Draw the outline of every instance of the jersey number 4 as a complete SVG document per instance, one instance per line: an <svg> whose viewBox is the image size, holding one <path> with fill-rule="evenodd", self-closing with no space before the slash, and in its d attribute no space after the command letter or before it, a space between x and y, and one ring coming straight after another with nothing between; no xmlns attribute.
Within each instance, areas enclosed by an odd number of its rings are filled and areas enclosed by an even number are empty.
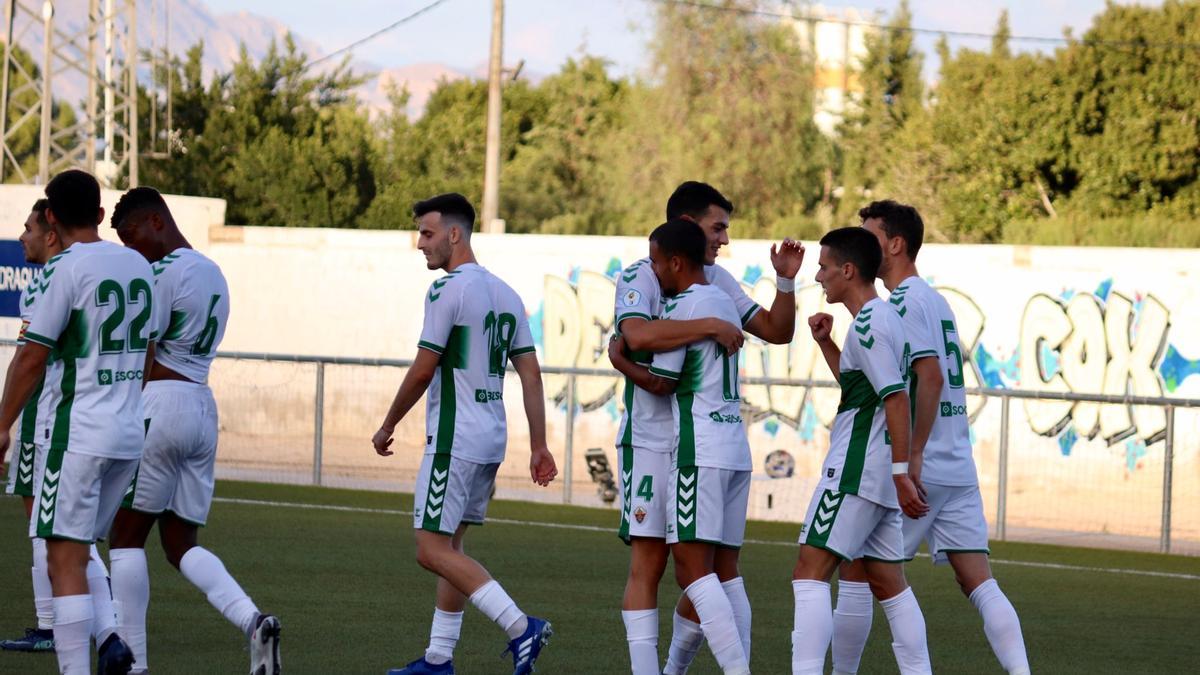
<svg viewBox="0 0 1200 675"><path fill-rule="evenodd" d="M96 303L99 308L115 304L115 310L100 324L100 353L107 354L130 352L145 352L150 339L144 333L145 328L151 317L152 307L151 291L150 284L144 279L136 278L129 282L128 293L116 280L108 279L101 282L97 288ZM124 323L127 304L132 309L140 307L140 312L129 322L125 338L116 336Z"/></svg>

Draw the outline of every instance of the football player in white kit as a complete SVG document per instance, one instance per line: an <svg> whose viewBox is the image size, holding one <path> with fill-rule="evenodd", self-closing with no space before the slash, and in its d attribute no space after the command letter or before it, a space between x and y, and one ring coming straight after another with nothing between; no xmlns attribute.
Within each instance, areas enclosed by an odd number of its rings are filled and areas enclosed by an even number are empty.
<svg viewBox="0 0 1200 675"><path fill-rule="evenodd" d="M842 303L854 318L841 350L831 339L832 316L818 313L809 319L810 330L841 389L841 399L830 435L830 447L800 535L800 548L792 582L795 601L792 664L793 675L821 674L834 629L829 581L840 560L864 559L872 589L880 599L892 630L894 652L902 675L922 675L931 672L923 615L903 575L903 543L901 511L917 518L929 511L909 474L910 410L906 378L909 350L901 318L892 305L878 297L874 284L882 253L875 236L858 227L833 230L822 237L817 279L830 303Z"/></svg>
<svg viewBox="0 0 1200 675"><path fill-rule="evenodd" d="M210 603L251 641L251 675L279 673L279 619L260 610L212 552L198 545L198 530L205 524L212 502L219 419L213 394L207 384L210 368L227 326L230 305L229 288L217 264L191 247L177 226L163 197L152 187L138 187L125 193L114 209L110 222L121 240L151 263L155 282L155 296L165 318L144 379L145 449L141 464L115 520L110 543L113 594L121 632L135 653L135 674L148 669L146 617L150 588L144 545L156 522L167 560L206 595Z"/></svg>
<svg viewBox="0 0 1200 675"><path fill-rule="evenodd" d="M803 256L798 244L786 238L769 256L777 274L777 293L770 310L760 307L729 272L715 262L720 248L729 243L728 228L734 205L711 185L689 180L678 186L666 203L667 218L689 220L698 224L706 237L704 274L707 282L725 292L736 303L737 323L710 318L687 321L660 321L664 299L649 258L643 258L623 270L616 283L614 341L610 345L610 362L627 377L623 394L625 411L618 433L617 446L622 514L618 535L631 546L631 559L622 605L633 674L659 672L657 590L666 565L666 485L671 450L669 397L657 396L633 384L623 364L648 365L654 352L665 352L710 337L731 353L742 346L744 330L767 342L783 344L791 341L794 330L794 279ZM664 672L670 675L685 673L704 639L693 607L683 594L673 615L672 640ZM751 612L733 551L718 551L717 567L733 605L746 650L749 656Z"/></svg>
<svg viewBox="0 0 1200 675"><path fill-rule="evenodd" d="M483 525L498 469L507 449L507 423L503 398L506 369L510 360L520 379L530 434L530 478L538 485L547 486L558 473L546 444L543 388L534 344L522 301L512 288L477 263L470 242L476 212L464 196L452 192L419 202L413 207L418 227L418 245L429 269L444 270L446 275L434 281L425 296L424 319L416 356L372 442L377 454L389 457L396 425L424 395L427 401L425 450L414 490L414 525L418 564L438 576L435 610L426 654L401 668L389 670L390 675L453 674L453 653L459 639L465 605L468 600L508 635L514 675L529 674L552 632L549 621L523 613L503 588L480 563L462 552L468 524Z"/></svg>
<svg viewBox="0 0 1200 675"><path fill-rule="evenodd" d="M18 432L16 451L9 465L6 492L22 497L27 516L31 517L34 499L33 476L37 449L46 445L38 442L36 430L45 422L45 410L39 411L39 402L42 386L40 382L23 410L17 426ZM31 538L33 553L32 580L37 626L26 630L24 637L0 642L0 649L15 651L53 651L53 623L52 594L46 559L46 541L38 537ZM27 262L43 265L62 250L56 231L50 225L45 216L48 200L38 199L24 224L24 229L19 238ZM19 351L24 343L24 334L32 317L42 281L41 270L37 270L19 297L19 309L22 322L17 341Z"/></svg>
<svg viewBox="0 0 1200 675"><path fill-rule="evenodd" d="M47 219L56 230L65 250L50 259L43 270L37 306L11 369L0 406L0 459L10 443L9 428L44 375L43 404L52 413L36 432L48 446L35 467L35 504L29 532L47 541L47 558L53 593L55 647L61 673L73 675L91 672L90 639L94 633L98 650L99 673L128 673L134 659L130 648L119 638L112 612L112 602L105 579L90 572L89 549L96 539L105 536L141 458L144 431L141 396L142 368L158 317L153 301L153 274L147 262L133 251L100 239L97 227L103 219L98 181L88 173L72 169L59 174L46 185Z"/></svg>
<svg viewBox="0 0 1200 675"><path fill-rule="evenodd" d="M982 616L985 635L1003 668L1010 674L1023 675L1030 672L1018 614L991 574L988 558L988 533L972 451L963 376L964 361L970 356L963 352L954 315L946 299L918 275L915 260L923 242L924 224L916 208L889 200L873 202L859 211L862 227L876 236L883 250L879 276L890 293L889 301L901 315L911 347L912 397L914 401L913 443L910 455L910 474L931 508L928 517L902 519L906 560L913 559L922 540L927 541L934 564L950 563L961 589ZM841 566L833 638L833 672L848 675L856 673L872 622L872 602L862 561Z"/></svg>

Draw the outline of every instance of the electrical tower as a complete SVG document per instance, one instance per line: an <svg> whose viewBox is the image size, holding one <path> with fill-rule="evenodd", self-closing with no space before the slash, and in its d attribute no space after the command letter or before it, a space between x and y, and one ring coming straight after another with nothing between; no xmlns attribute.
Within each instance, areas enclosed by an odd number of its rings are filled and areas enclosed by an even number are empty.
<svg viewBox="0 0 1200 675"><path fill-rule="evenodd" d="M136 27L136 0L89 0L86 20L71 22L55 15L55 2L45 0L39 7L36 0L0 0L4 5L4 68L0 84L0 182L46 183L51 176L65 169L80 168L94 174L105 188L138 186L137 42ZM75 106L73 120L68 113L56 122L52 96L55 82L70 76L81 77L87 82L84 101L60 101L60 106ZM41 31L41 54L29 54L30 59L21 59L15 46L35 42L33 31ZM28 160L32 130L36 130L37 166Z"/></svg>

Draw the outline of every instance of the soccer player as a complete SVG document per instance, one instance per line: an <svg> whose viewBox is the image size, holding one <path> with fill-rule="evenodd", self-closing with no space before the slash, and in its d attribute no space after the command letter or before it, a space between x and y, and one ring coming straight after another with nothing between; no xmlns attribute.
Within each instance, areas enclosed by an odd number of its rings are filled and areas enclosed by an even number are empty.
<svg viewBox="0 0 1200 675"><path fill-rule="evenodd" d="M915 518L929 511L909 473L910 405L905 389L909 353L901 318L893 306L877 296L874 284L882 253L874 236L859 227L829 231L822 239L817 280L830 303L842 303L853 317L852 327L841 350L831 341L832 316L818 313L809 319L810 330L841 388L841 400L830 436L830 447L801 531L799 556L793 572L795 611L792 639L792 674L821 673L833 630L829 581L840 560L862 559L872 589L880 599L892 630L894 652L902 674L931 673L923 615L902 573L903 542L900 510Z"/></svg>
<svg viewBox="0 0 1200 675"><path fill-rule="evenodd" d="M136 471L144 434L140 383L147 348L154 335L153 275L147 262L133 251L100 239L97 228L103 217L98 182L86 172L71 170L59 174L46 185L48 223L55 227L64 249L43 268L36 309L24 336L25 344L15 357L0 406L0 459L10 443L9 428L44 375L44 408L54 413L35 431L49 447L35 468L36 499L30 526L31 535L47 539L47 558L53 593L54 633L60 673L90 673L90 638L95 627L100 673L128 673L133 660L132 652L116 631L106 584L89 583L89 546L105 534Z"/></svg>
<svg viewBox="0 0 1200 675"><path fill-rule="evenodd" d="M695 221L706 234L704 277L734 300L739 320L736 325L715 319L660 321L663 298L649 258L643 258L624 270L617 281L614 330L620 336L610 346L610 359L620 372L622 368L612 356L613 349L627 354L626 363L647 365L653 352L664 352L710 337L731 353L742 346L743 336L740 327L773 344L790 342L794 331L794 279L802 260L801 246L789 239L771 250L771 261L777 272L777 295L769 311L758 306L730 273L714 262L720 247L729 243L728 230L733 204L711 185L689 180L678 187L667 201L667 220L680 219ZM671 420L669 399L643 390L626 377L625 412L618 434L618 466L621 477L622 517L619 534L631 547L631 562L622 607L633 672L657 672L657 642L658 632L657 589L667 562L665 498L660 488L667 480L667 457L673 440L664 434ZM684 594L673 614L673 637L665 672L671 675L686 672L704 637L693 609ZM734 553L718 551L716 567L732 602L745 649L749 657L751 612Z"/></svg>
<svg viewBox="0 0 1200 675"><path fill-rule="evenodd" d="M212 502L219 419L213 394L206 384L212 362L227 327L230 303L229 289L218 265L192 248L179 230L163 197L152 187L137 187L125 193L115 207L110 221L121 240L151 263L155 282L155 301L169 321L153 347L153 356L144 377L145 447L136 477L114 521L110 542L113 593L120 630L134 652L136 673L147 671L146 617L150 588L144 545L156 522L164 551L169 562L206 595L210 603L251 640L251 673L279 673L279 619L261 612L215 555L198 544L198 528L205 524Z"/></svg>
<svg viewBox="0 0 1200 675"><path fill-rule="evenodd" d="M425 316L416 356L372 442L378 454L389 457L395 426L426 392L426 448L417 479L414 500L414 524L418 563L438 577L436 604L429 645L424 656L402 668L389 671L392 675L454 672L452 661L467 600L507 633L515 675L529 674L552 632L549 621L524 614L482 565L462 551L467 524L482 524L506 446L507 428L502 394L506 365L511 360L521 382L531 444L530 475L535 484L547 486L558 472L546 444L543 390L534 345L522 301L515 291L476 262L470 239L476 212L464 196L452 193L432 197L413 206L418 228L418 247L425 256L428 268L444 270L446 275L432 283L425 297Z"/></svg>
<svg viewBox="0 0 1200 675"><path fill-rule="evenodd" d="M918 275L915 261L923 241L924 223L915 208L888 200L873 202L858 212L864 229L876 236L883 250L879 276L891 293L889 301L899 312L912 348L911 363L915 403L910 475L930 506L928 518L903 518L904 559L912 560L922 540L927 541L934 563L951 565L962 591L981 614L987 638L1003 668L1014 675L1030 673L1019 619L1012 605L992 577L988 560L988 534L971 446L963 377L964 357L953 312L945 299ZM871 627L872 605L862 561L841 567L833 637L833 663L835 673L855 674Z"/></svg>
<svg viewBox="0 0 1200 675"><path fill-rule="evenodd" d="M671 396L673 445L666 491L667 511L666 539L675 560L677 581L701 618L702 631L724 673L749 673L745 637L735 619L735 608L714 563L719 548L735 570L744 533L751 469L750 451L740 413L737 357L710 338L655 355L651 367L636 366L617 351L610 355L636 385L653 394ZM739 319L732 300L718 288L706 282L704 273L706 236L694 222L678 219L663 224L650 235L651 266L667 299L663 318L685 321L713 318L732 323Z"/></svg>
<svg viewBox="0 0 1200 675"><path fill-rule="evenodd" d="M0 642L0 648L13 651L52 651L54 647L52 593L47 568L45 539L34 536L31 540L33 552L32 581L37 623L37 628L26 629L24 637ZM46 418L39 415L39 397L43 385L39 382L22 411L19 423L17 454L9 466L7 493L22 496L27 517L31 517L34 499L33 482L36 448L46 445L38 442L36 430ZM24 229L19 238L27 262L42 265L63 250L56 232L49 224L45 215L48 200L38 199L24 224ZM22 292L19 301L19 308L22 321L16 351L23 349L25 331L29 325L43 279L39 269ZM11 379L13 359L6 379Z"/></svg>

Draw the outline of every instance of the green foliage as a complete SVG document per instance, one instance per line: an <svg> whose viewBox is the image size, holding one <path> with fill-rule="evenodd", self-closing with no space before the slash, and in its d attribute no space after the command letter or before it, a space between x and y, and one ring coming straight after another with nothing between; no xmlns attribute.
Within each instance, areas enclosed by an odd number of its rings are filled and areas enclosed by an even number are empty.
<svg viewBox="0 0 1200 675"><path fill-rule="evenodd" d="M6 119L8 127L6 144L13 157L4 157L4 178L7 183L29 182L37 176L40 139L40 108L36 107L40 98L37 81L41 76L41 71L27 50L15 45L12 49L13 60L17 63L9 70L9 84L10 90ZM76 147L80 140L73 136L64 136L62 132L76 124L78 119L73 109L64 102L51 98L51 132L54 142L65 148Z"/></svg>
<svg viewBox="0 0 1200 675"><path fill-rule="evenodd" d="M864 202L889 196L916 205L924 215L930 241L1187 245L1193 239L1176 233L1200 222L1200 50L1164 44L1200 44L1200 3L1168 0L1159 7L1108 5L1084 36L1047 55L1012 50L1007 12L999 15L992 43L951 53L944 39L937 47L942 68L933 87L922 82L923 55L915 47L907 2L888 18L885 28L867 35L867 53L856 76L863 88L833 139L820 134L814 123L814 65L790 24L754 14L670 3L655 6L645 79L613 78L600 58L581 56L535 84L523 80L504 82L500 214L511 233L642 234L662 220L665 198L678 183L692 178L714 184L735 202L735 237L817 237L836 223L851 222ZM143 160L142 181L168 191L226 198L230 222L298 226L409 228L412 202L453 190L481 202L486 131L487 84L477 80L442 81L417 120L406 117L407 91L393 90L391 109L370 117L350 93L360 81L345 65L317 75L289 37L256 65L245 53L232 70L203 83L199 45L171 64L175 113L170 157ZM22 165L36 164L35 137L13 140ZM723 0L727 8L756 10L763 0ZM149 123L141 122L144 147L162 147L168 138L149 143ZM148 117L151 103L144 97L138 108Z"/></svg>

